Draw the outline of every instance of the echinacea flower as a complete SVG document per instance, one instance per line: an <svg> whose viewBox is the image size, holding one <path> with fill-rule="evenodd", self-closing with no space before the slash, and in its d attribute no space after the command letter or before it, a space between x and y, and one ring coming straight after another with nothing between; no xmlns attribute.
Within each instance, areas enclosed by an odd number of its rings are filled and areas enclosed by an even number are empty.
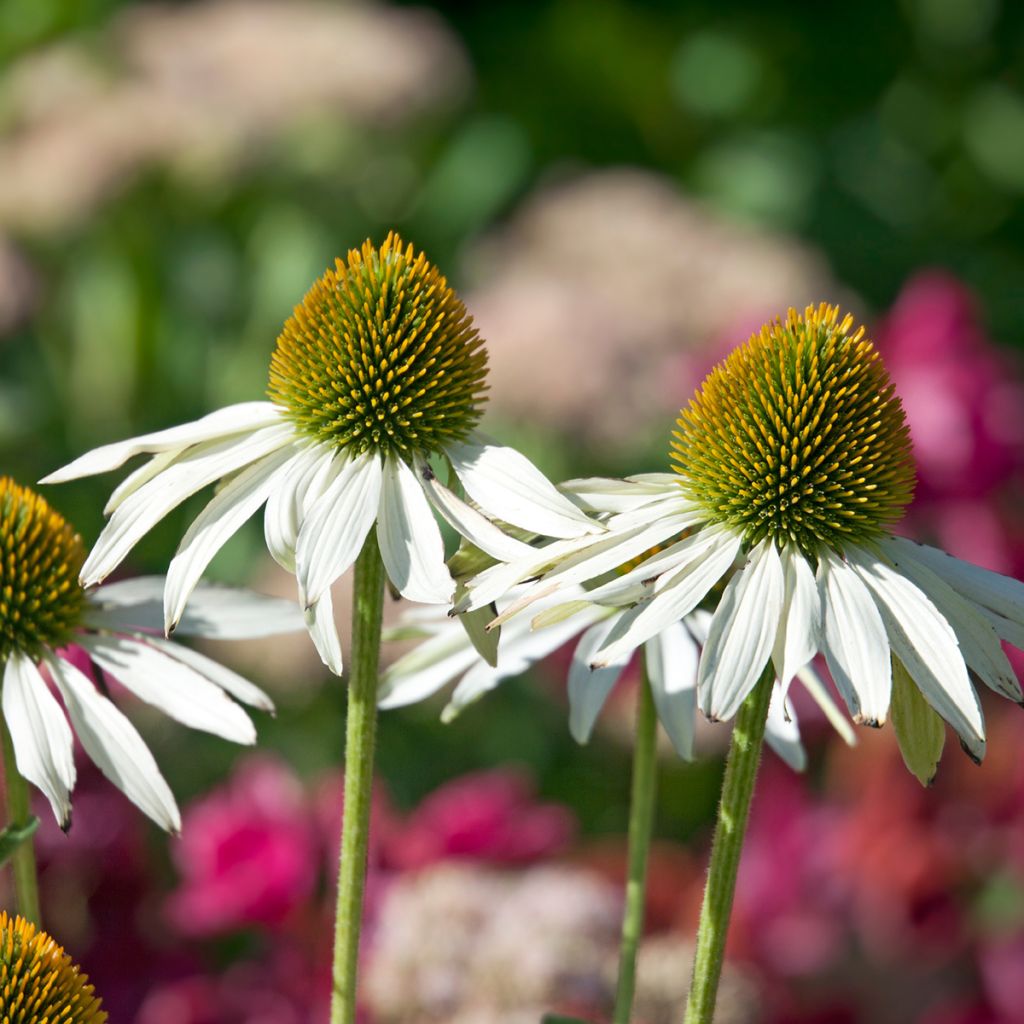
<svg viewBox="0 0 1024 1024"><path fill-rule="evenodd" d="M82 669L78 650L97 668L145 702L184 724L244 745L255 742L255 728L238 701L268 712L274 709L268 696L246 679L199 652L153 634L164 580L150 577L120 582L86 592L76 580L86 554L79 535L40 495L0 477L0 668L2 672L2 714L13 746L18 772L44 792L61 827L70 825L70 794L76 781L72 728L94 764L140 809L168 831L180 830L178 807L146 744L130 721ZM289 602L226 588L201 587L180 624L180 634L225 639L270 635L303 627L299 607ZM70 725L41 668L60 694Z"/></svg>
<svg viewBox="0 0 1024 1024"><path fill-rule="evenodd" d="M711 372L679 419L672 454L677 475L653 475L622 481L579 481L567 486L583 507L607 514L608 533L596 541L554 544L514 563L496 566L477 577L460 609L483 606L515 581L539 576L518 606L568 583L591 579L653 544L671 543L630 572L588 592L590 601L632 605L590 657L594 668L606 667L693 611L723 578L729 576L712 618L697 672L700 708L713 720L732 718L770 661L784 687L820 650L855 721L880 727L891 711L907 765L924 780L933 776L943 742L940 716L952 726L969 756L980 761L985 749L984 717L968 671L995 691L1019 703L1023 695L1000 641L1024 647L1024 584L889 533L913 494L914 471L905 416L878 353L849 316L840 320L837 309L823 304L767 325Z"/></svg>
<svg viewBox="0 0 1024 1024"><path fill-rule="evenodd" d="M46 1022L65 1024L105 1024L108 1018L98 997L88 979L54 939L21 917L12 918L0 910L0 1018L6 1024L42 1024Z"/></svg>
<svg viewBox="0 0 1024 1024"><path fill-rule="evenodd" d="M630 650L599 669L591 669L589 662L628 610L591 602L583 587L571 586L539 600L531 607L534 617L514 616L503 629L495 666L484 660L462 626L434 607L410 610L384 638L423 638L421 643L394 662L384 671L379 692L379 707L388 709L428 698L453 680L460 680L441 716L447 721L502 682L519 675L569 642L576 641L568 676L569 726L573 737L581 744L587 743L607 698L632 659ZM679 620L670 623L642 644L648 680L660 721L679 756L693 760L697 704L697 669L700 649L707 640L710 613L697 608ZM795 711L776 682L768 714L766 740L793 769L802 771L806 762ZM811 665L807 664L796 673L806 689L847 743L854 743L852 729L827 692ZM526 589L518 586L499 603L504 609L513 606Z"/></svg>
<svg viewBox="0 0 1024 1024"><path fill-rule="evenodd" d="M199 489L221 480L224 484L190 526L168 570L164 627L169 634L178 625L191 593L212 557L235 531L265 503L266 546L280 565L296 574L310 632L324 662L338 674L343 664L328 589L354 562L373 525L390 582L409 600L447 604L454 591L435 510L459 533L498 559L520 557L531 549L498 528L489 517L547 537L574 539L603 529L567 499L521 454L477 434L486 388L486 351L462 302L426 258L391 233L379 249L367 242L317 281L283 327L270 367L269 401L229 406L192 423L95 449L44 479L51 484L115 469L138 453L153 456L114 491L106 510L112 515L82 569L82 585L99 584L162 517ZM450 469L476 507L460 499L436 474Z"/></svg>

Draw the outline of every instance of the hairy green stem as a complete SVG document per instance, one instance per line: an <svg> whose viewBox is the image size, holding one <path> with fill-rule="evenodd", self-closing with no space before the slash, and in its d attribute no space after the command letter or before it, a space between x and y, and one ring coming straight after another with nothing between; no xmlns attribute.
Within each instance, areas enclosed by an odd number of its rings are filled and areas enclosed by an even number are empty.
<svg viewBox="0 0 1024 1024"><path fill-rule="evenodd" d="M734 725L720 802L697 938L692 981L686 1009L685 1024L712 1024L723 964L725 946L740 860L761 754L769 705L774 681L774 672L770 664L739 711Z"/></svg>
<svg viewBox="0 0 1024 1024"><path fill-rule="evenodd" d="M636 718L628 841L628 871L621 941L618 979L612 1024L626 1024L630 1021L636 984L637 956L644 925L647 865L652 833L657 782L656 747L657 715L647 675L644 670L639 693Z"/></svg>
<svg viewBox="0 0 1024 1024"><path fill-rule="evenodd" d="M30 834L19 845L12 855L11 860L17 909L21 916L40 928L41 922L37 870L33 839ZM26 828L31 820L28 786L17 768L12 740L5 722L0 717L0 731L2 738L8 824L18 829Z"/></svg>
<svg viewBox="0 0 1024 1024"><path fill-rule="evenodd" d="M353 604L351 656L346 729L344 806L335 931L331 1024L354 1024L356 1017L356 986L367 862L376 731L378 672L385 574L375 535L372 530L356 562Z"/></svg>

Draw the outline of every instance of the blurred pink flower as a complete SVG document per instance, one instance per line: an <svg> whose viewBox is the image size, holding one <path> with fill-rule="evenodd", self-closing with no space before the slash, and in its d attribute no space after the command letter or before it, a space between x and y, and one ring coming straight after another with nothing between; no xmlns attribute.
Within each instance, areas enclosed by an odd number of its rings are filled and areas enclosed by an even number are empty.
<svg viewBox="0 0 1024 1024"><path fill-rule="evenodd" d="M1024 380L1020 367L986 336L975 301L968 289L948 273L936 270L920 273L905 285L891 310L879 325L876 337L908 415L918 468L918 489L910 517L916 527L928 530L940 544L959 556L1007 573L1019 568L1024 549L1024 539L1012 526L1013 489L1020 489L1024 480Z"/></svg>
<svg viewBox="0 0 1024 1024"><path fill-rule="evenodd" d="M400 870L414 869L447 859L473 859L499 864L525 863L547 857L564 849L575 832L575 822L570 812L561 806L536 802L526 777L512 769L463 776L448 783L426 798L392 837L386 852L388 866Z"/></svg>
<svg viewBox="0 0 1024 1024"><path fill-rule="evenodd" d="M168 914L181 932L193 935L209 935L251 924L278 925L309 899L319 874L320 853L314 821L299 780L277 760L256 755L243 762L230 782L193 804L185 811L183 834L173 853L183 881L167 903Z"/></svg>

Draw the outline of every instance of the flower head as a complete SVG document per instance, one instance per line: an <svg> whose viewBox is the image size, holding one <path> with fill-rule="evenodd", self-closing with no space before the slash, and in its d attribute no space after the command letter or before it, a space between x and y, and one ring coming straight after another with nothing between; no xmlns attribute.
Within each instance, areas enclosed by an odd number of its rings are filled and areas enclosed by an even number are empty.
<svg viewBox="0 0 1024 1024"><path fill-rule="evenodd" d="M1021 703L1022 691L1000 642L1024 648L1024 584L890 534L888 529L910 497L913 485L907 431L900 405L874 348L834 307L818 306L770 324L713 371L679 420L674 447L676 474L650 474L621 481L594 479L563 484L581 506L600 516L608 531L600 537L550 544L469 580L459 611L481 608L519 581L530 580L510 614L567 585L594 582L588 601L627 609L589 658L595 671L607 667L703 606L713 610L696 674L700 707L712 720L732 718L770 662L783 689L820 651L855 721L880 727L891 714L907 766L925 782L935 773L948 721L973 759L980 760L985 750L984 720L968 671L999 694ZM606 579L613 567L668 541L668 545L619 578Z"/></svg>
<svg viewBox="0 0 1024 1024"><path fill-rule="evenodd" d="M316 281L283 328L271 361L269 395L306 434L357 454L367 451L392 453L410 462L414 454L426 455L442 450L445 443L463 440L481 417L487 365L486 350L463 303L435 267L392 232L378 250L368 241Z"/></svg>
<svg viewBox="0 0 1024 1024"><path fill-rule="evenodd" d="M62 828L70 824L70 794L76 780L72 732L64 711L86 752L106 776L149 816L167 829L179 830L180 819L175 801L141 735L89 675L93 665L141 699L187 725L242 743L254 743L256 730L245 711L230 697L263 710L273 710L271 700L250 682L198 652L155 636L163 579L144 578L84 591L77 578L85 554L76 531L41 496L5 477L0 479L0 660L3 718L12 740L18 771L46 795ZM202 588L182 624L182 634L225 638L275 634L303 626L295 604L228 589ZM47 680L63 698L63 711Z"/></svg>
<svg viewBox="0 0 1024 1024"><path fill-rule="evenodd" d="M270 401L244 403L219 410L198 421L96 449L45 479L51 483L115 469L139 453L152 457L116 489L107 507L112 517L82 567L81 580L86 587L102 581L161 518L195 492L218 481L226 481L189 528L170 566L164 598L164 628L175 630L207 565L226 540L264 504L266 545L274 558L296 576L309 631L325 664L340 674L342 659L329 588L354 563L372 528L391 583L408 599L446 605L456 588L445 562L444 544L435 513L492 558L513 559L532 549L499 528L494 520L546 537L565 539L603 532L603 528L560 492L521 454L474 432L482 411L486 356L467 311L435 268L392 234L378 249L369 242L319 279L285 325L270 365ZM453 479L467 493L468 502L445 485Z"/></svg>
<svg viewBox="0 0 1024 1024"><path fill-rule="evenodd" d="M914 473L908 428L898 397L876 350L848 315L839 322L837 308L823 304L800 315L791 309L785 322L772 321L711 372L679 419L672 453L686 494L707 513L709 521L726 523L740 532L748 548L769 536L779 548L791 543L812 557L820 544L841 552L846 543L861 544L875 538L901 515L913 494Z"/></svg>
<svg viewBox="0 0 1024 1024"><path fill-rule="evenodd" d="M87 978L53 938L21 918L10 918L6 912L0 912L0 1016L6 1024L39 1024L50 1021L66 1024L106 1024L107 1015Z"/></svg>

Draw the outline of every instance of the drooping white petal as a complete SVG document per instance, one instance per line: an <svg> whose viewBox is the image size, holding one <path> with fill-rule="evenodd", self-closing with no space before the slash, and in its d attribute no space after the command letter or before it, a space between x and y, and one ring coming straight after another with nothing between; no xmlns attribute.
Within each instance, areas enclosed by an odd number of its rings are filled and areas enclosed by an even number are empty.
<svg viewBox="0 0 1024 1024"><path fill-rule="evenodd" d="M779 684L775 682L770 701L766 723L765 740L778 755L794 770L800 772L805 770L807 762L807 755L800 738L799 727L795 710L792 705L784 696Z"/></svg>
<svg viewBox="0 0 1024 1024"><path fill-rule="evenodd" d="M984 753L984 724L980 704L968 676L965 664L952 627L923 592L908 579L880 558L863 549L852 547L847 552L848 561L872 593L888 635L889 644L929 703L955 729L977 760Z"/></svg>
<svg viewBox="0 0 1024 1024"><path fill-rule="evenodd" d="M164 596L164 630L168 635L174 630L184 611L188 599L211 560L232 535L251 517L281 483L289 462L294 457L294 449L289 446L278 450L249 466L235 477L215 495L190 525L169 565Z"/></svg>
<svg viewBox="0 0 1024 1024"><path fill-rule="evenodd" d="M599 667L617 660L693 610L731 566L740 548L740 537L727 530L709 528L690 538L694 543L687 549L690 557L677 569L658 578L654 585L655 595L624 614L608 638L606 646L595 655L595 665Z"/></svg>
<svg viewBox="0 0 1024 1024"><path fill-rule="evenodd" d="M451 443L445 450L468 495L485 511L504 521L529 531L553 538L573 538L603 532L603 528L560 493L530 460L514 449L495 443Z"/></svg>
<svg viewBox="0 0 1024 1024"><path fill-rule="evenodd" d="M337 474L339 463L334 450L321 445L311 445L299 451L290 463L283 477L268 498L264 516L264 535L268 550L276 562L289 572L295 572L295 547L298 534L308 508L317 500Z"/></svg>
<svg viewBox="0 0 1024 1024"><path fill-rule="evenodd" d="M773 650L772 658L784 698L794 674L815 656L820 645L821 623L821 603L812 569L803 555L788 544L780 554L785 580L785 599Z"/></svg>
<svg viewBox="0 0 1024 1024"><path fill-rule="evenodd" d="M401 459L388 455L384 462L377 530L379 549L388 577L402 595L408 599L424 603L449 604L455 585L445 563L444 542L430 505L413 472Z"/></svg>
<svg viewBox="0 0 1024 1024"><path fill-rule="evenodd" d="M422 458L416 457L415 468L417 478L432 505L458 534L492 557L502 562L509 562L534 555L536 550L526 543L508 535L478 511L462 500L438 480L429 465Z"/></svg>
<svg viewBox="0 0 1024 1024"><path fill-rule="evenodd" d="M590 627L582 636L574 652L568 678L568 694L570 709L570 731L574 739L583 745L588 742L597 718L611 690L621 675L632 655L632 648L599 668L591 668L591 663L596 653L602 646L618 620L613 616Z"/></svg>
<svg viewBox="0 0 1024 1024"><path fill-rule="evenodd" d="M8 659L3 676L2 706L5 722L14 749L16 765L20 774L41 790L48 800L58 823L65 829L70 825L70 794L76 780L71 729L64 714L32 660L21 653L13 653Z"/></svg>
<svg viewBox="0 0 1024 1024"><path fill-rule="evenodd" d="M650 687L659 718L677 753L687 761L694 758L694 736L697 705L697 680L698 648L692 636L682 623L673 623L645 643L645 659Z"/></svg>
<svg viewBox="0 0 1024 1024"><path fill-rule="evenodd" d="M576 504L590 512L626 512L674 493L680 494L678 474L673 473L644 473L621 480L610 477L598 476L586 477L576 480L568 480L558 485L558 489L573 498Z"/></svg>
<svg viewBox="0 0 1024 1024"><path fill-rule="evenodd" d="M305 628L300 608L294 601L271 597L243 589L201 583L193 591L188 605L175 630L176 635L228 640L249 639L299 631ZM161 576L135 578L98 587L87 595L89 602L86 623L89 627L123 631L160 631L163 627L163 596L166 579Z"/></svg>
<svg viewBox="0 0 1024 1024"><path fill-rule="evenodd" d="M88 452L42 479L39 483L54 484L82 477L99 474L115 469L137 454L181 450L197 444L244 432L249 433L281 422L281 411L270 402L248 402L225 407L197 420L171 428L99 447Z"/></svg>
<svg viewBox="0 0 1024 1024"><path fill-rule="evenodd" d="M835 684L857 723L881 726L886 720L891 696L891 663L888 637L880 614L865 584L841 558L823 547L819 552L817 580L823 606L823 626L822 649Z"/></svg>
<svg viewBox="0 0 1024 1024"><path fill-rule="evenodd" d="M435 635L426 640L388 666L381 678L378 690L378 706L382 709L392 708L414 703L429 697L477 663L483 663L460 624L452 620L440 626Z"/></svg>
<svg viewBox="0 0 1024 1024"><path fill-rule="evenodd" d="M97 664L140 699L185 725L242 744L253 744L256 738L255 728L243 709L226 695L223 690L180 661L170 658L153 646L139 639L115 636L80 637L80 642Z"/></svg>
<svg viewBox="0 0 1024 1024"><path fill-rule="evenodd" d="M124 500L146 483L160 474L180 456L181 450L173 449L168 451L158 453L154 455L122 481L111 493L103 510L104 516L110 516Z"/></svg>
<svg viewBox="0 0 1024 1024"><path fill-rule="evenodd" d="M1024 650L1024 625L1010 620L987 608L977 605L976 609L986 621L990 622L1000 638L1020 650Z"/></svg>
<svg viewBox="0 0 1024 1024"><path fill-rule="evenodd" d="M610 533L580 552L567 557L535 583L526 587L516 601L510 605L495 620L495 624L504 622L540 598L553 594L555 590L602 576L680 532L684 527L680 516L671 516L631 530L623 534Z"/></svg>
<svg viewBox="0 0 1024 1024"><path fill-rule="evenodd" d="M1005 697L1019 703L1024 699L1012 666L1002 648L996 627L981 607L965 599L935 573L920 562L903 556L902 549L895 545L883 547L897 570L911 580L931 601L953 629L965 661L970 669L988 686ZM1024 627L1021 631L1024 640Z"/></svg>
<svg viewBox="0 0 1024 1024"><path fill-rule="evenodd" d="M701 708L712 721L732 718L755 685L769 662L782 611L785 584L782 564L773 541L768 537L753 548L744 567L728 583L711 620L708 638L702 652L698 674L698 685Z"/></svg>
<svg viewBox="0 0 1024 1024"><path fill-rule="evenodd" d="M1015 622L1024 624L1024 583L1015 579L958 559L938 549L896 537L887 540L884 546L887 553L892 553L897 560L908 557L926 566L967 599L978 603Z"/></svg>
<svg viewBox="0 0 1024 1024"><path fill-rule="evenodd" d="M288 444L293 435L293 427L286 425L263 428L253 433L199 445L184 454L160 474L131 494L116 509L87 558L80 575L82 585L88 587L100 582L122 561L135 545L154 525L193 493Z"/></svg>
<svg viewBox="0 0 1024 1024"><path fill-rule="evenodd" d="M378 514L382 481L381 459L375 453L365 453L345 460L335 479L311 508L300 528L296 546L296 571L300 587L300 599L307 606L316 601L355 561Z"/></svg>
<svg viewBox="0 0 1024 1024"><path fill-rule="evenodd" d="M147 637L146 642L169 657L181 662L194 670L240 702L270 714L275 714L275 706L268 694L244 677L211 658L183 644L167 640L161 637Z"/></svg>
<svg viewBox="0 0 1024 1024"><path fill-rule="evenodd" d="M74 665L51 655L45 659L51 675L60 691L77 736L87 754L104 776L116 786L141 810L161 827L173 833L180 833L181 821L178 806L147 745L126 716L109 700L100 694L93 683Z"/></svg>
<svg viewBox="0 0 1024 1024"><path fill-rule="evenodd" d="M333 609L333 602L330 589L326 589L304 612L306 626L316 649L323 663L334 675L341 676L343 671L343 657L341 641L338 632Z"/></svg>

